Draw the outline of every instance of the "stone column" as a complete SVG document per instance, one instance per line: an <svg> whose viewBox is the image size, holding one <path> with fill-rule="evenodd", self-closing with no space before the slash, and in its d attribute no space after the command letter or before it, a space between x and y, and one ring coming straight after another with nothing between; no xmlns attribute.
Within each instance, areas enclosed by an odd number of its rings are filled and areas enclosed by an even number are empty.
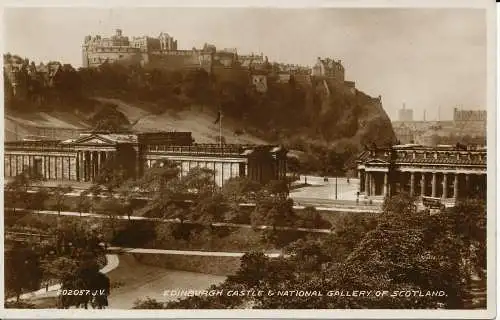
<svg viewBox="0 0 500 320"><path fill-rule="evenodd" d="M365 190L365 179L366 179L364 170L360 170L359 173L359 193L364 192Z"/></svg>
<svg viewBox="0 0 500 320"><path fill-rule="evenodd" d="M415 190L414 191L415 187L415 174L416 173L412 172L410 174L410 196L414 196Z"/></svg>
<svg viewBox="0 0 500 320"><path fill-rule="evenodd" d="M89 162L90 154L90 153L86 151L85 151L83 155L84 159L84 166L85 170L84 173L85 181L89 181L90 173L90 169L89 171L90 165L90 160Z"/></svg>
<svg viewBox="0 0 500 320"><path fill-rule="evenodd" d="M432 197L436 197L436 181L437 179L436 174L434 171L432 174Z"/></svg>
<svg viewBox="0 0 500 320"><path fill-rule="evenodd" d="M387 196L388 192L388 174L386 171L384 174L384 180L383 191L383 195L384 197Z"/></svg>
<svg viewBox="0 0 500 320"><path fill-rule="evenodd" d="M371 187L370 194L374 196L376 195L376 179L375 172L372 172L371 175L371 183L370 181Z"/></svg>
<svg viewBox="0 0 500 320"><path fill-rule="evenodd" d="M101 151L97 151L97 166L96 175L99 175L99 173L101 166L102 162L101 155Z"/></svg>
<svg viewBox="0 0 500 320"><path fill-rule="evenodd" d="M425 172L422 172L421 175L421 196L425 196L426 186Z"/></svg>
<svg viewBox="0 0 500 320"><path fill-rule="evenodd" d="M459 176L456 172L454 178L454 193L453 198L457 199L459 194L459 189L458 191L459 187Z"/></svg>
<svg viewBox="0 0 500 320"><path fill-rule="evenodd" d="M468 196L469 196L470 188L470 174L465 174L465 191L467 195Z"/></svg>
<svg viewBox="0 0 500 320"><path fill-rule="evenodd" d="M448 197L448 184L447 173L443 173L443 191L442 198L445 199Z"/></svg>
<svg viewBox="0 0 500 320"><path fill-rule="evenodd" d="M78 158L80 162L79 173L79 177L80 181L85 181L85 177L84 172L85 174L84 167L84 153L83 151L79 151L79 155Z"/></svg>
<svg viewBox="0 0 500 320"><path fill-rule="evenodd" d="M371 187L371 173L365 171L365 191L364 191L366 196L368 196L370 195Z"/></svg>
<svg viewBox="0 0 500 320"><path fill-rule="evenodd" d="M76 177L75 176L76 181L79 181L80 179L80 153L81 152L77 151L76 156L75 166L76 166L75 175Z"/></svg>
<svg viewBox="0 0 500 320"><path fill-rule="evenodd" d="M93 151L92 151L88 153L90 153L90 158L89 175L89 179L90 181L94 181L94 162Z"/></svg>

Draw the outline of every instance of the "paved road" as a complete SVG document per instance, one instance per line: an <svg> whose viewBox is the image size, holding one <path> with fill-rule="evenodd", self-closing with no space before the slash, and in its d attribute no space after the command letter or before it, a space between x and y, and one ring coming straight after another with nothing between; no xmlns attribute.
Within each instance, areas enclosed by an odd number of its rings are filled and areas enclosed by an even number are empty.
<svg viewBox="0 0 500 320"><path fill-rule="evenodd" d="M347 178L341 177L336 179L330 176L326 182L323 177L311 176L307 176L307 185L293 190L290 195L291 198L297 197L313 199L332 200L346 200L355 201L357 192L359 189L359 179L355 178L350 178L348 183ZM294 182L294 185L300 185L306 183L306 178L303 175L299 181ZM337 191L337 199L335 196L335 188Z"/></svg>

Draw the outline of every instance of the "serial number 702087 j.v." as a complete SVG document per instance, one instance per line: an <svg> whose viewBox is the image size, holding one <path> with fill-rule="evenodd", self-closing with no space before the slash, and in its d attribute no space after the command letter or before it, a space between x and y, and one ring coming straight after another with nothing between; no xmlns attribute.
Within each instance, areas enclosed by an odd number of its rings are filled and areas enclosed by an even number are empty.
<svg viewBox="0 0 500 320"><path fill-rule="evenodd" d="M105 295L106 293L107 292L103 289L98 290L80 289L81 290L75 289L76 290L69 289L66 289L62 290L58 290L57 294L60 295L70 295L77 296L90 295L94 296L101 295Z"/></svg>

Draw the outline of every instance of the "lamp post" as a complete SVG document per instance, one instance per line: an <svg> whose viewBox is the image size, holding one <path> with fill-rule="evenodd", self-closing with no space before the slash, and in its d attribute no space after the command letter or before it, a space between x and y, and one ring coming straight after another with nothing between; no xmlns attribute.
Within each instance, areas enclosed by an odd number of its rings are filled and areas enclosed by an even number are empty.
<svg viewBox="0 0 500 320"><path fill-rule="evenodd" d="M337 173L335 176L335 200L339 199L338 198L338 189L337 191L338 187Z"/></svg>

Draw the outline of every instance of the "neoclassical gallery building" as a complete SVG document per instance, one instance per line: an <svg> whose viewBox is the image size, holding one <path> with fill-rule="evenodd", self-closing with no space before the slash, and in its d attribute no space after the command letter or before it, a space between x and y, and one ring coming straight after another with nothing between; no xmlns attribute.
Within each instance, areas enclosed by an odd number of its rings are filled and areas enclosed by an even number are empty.
<svg viewBox="0 0 500 320"><path fill-rule="evenodd" d="M357 162L358 176L360 180L359 193L368 199L379 199L403 191L413 196L435 198L440 199L444 205L453 205L460 198L475 196L486 198L487 180L487 155L486 148L467 148L451 146L444 146L430 147L412 144L398 145L388 149L378 149L366 150L359 155Z"/></svg>
<svg viewBox="0 0 500 320"><path fill-rule="evenodd" d="M142 175L145 169L152 166L156 161L167 159L178 164L182 175L186 173L193 167L204 167L214 170L214 180L220 187L228 178L245 176L261 183L266 183L271 180L285 179L286 175L286 160L287 150L280 146L274 145L237 145L195 144L190 132L157 132L155 133L123 134L105 133L93 133L81 134L79 138L66 140L51 140L17 141L5 142L4 165L5 177L13 177L27 169L43 177L47 180L92 182L97 176L107 161L111 159L125 167L131 176L137 177Z"/></svg>

